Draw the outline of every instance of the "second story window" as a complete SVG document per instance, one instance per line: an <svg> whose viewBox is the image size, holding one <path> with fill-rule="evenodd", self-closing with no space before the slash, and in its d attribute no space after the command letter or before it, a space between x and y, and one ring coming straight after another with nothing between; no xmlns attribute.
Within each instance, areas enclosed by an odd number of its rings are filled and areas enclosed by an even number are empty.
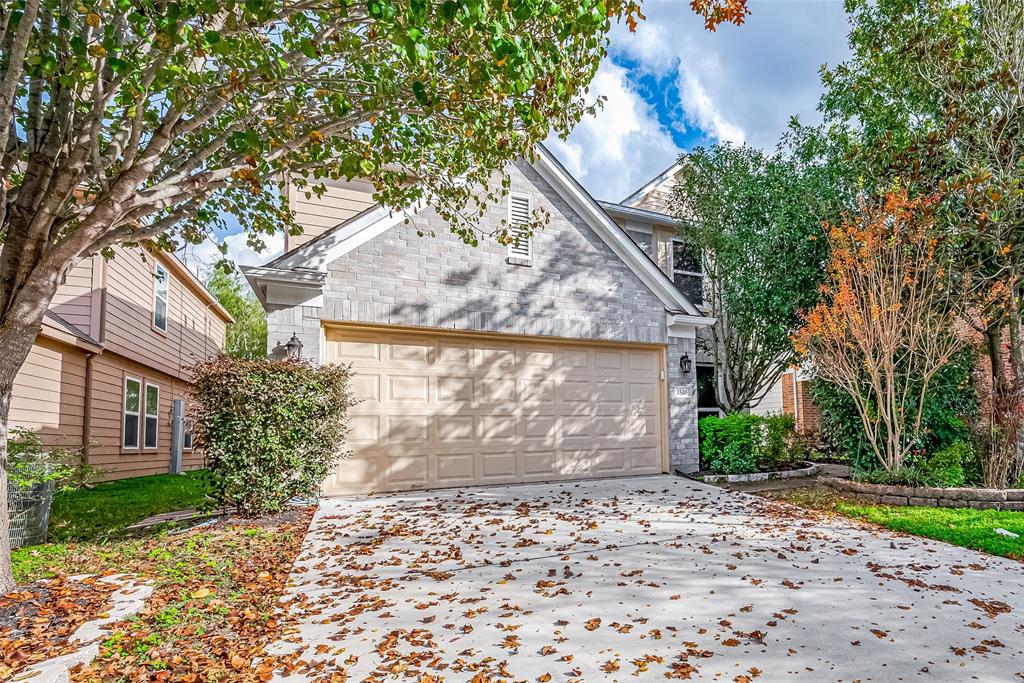
<svg viewBox="0 0 1024 683"><path fill-rule="evenodd" d="M695 305L704 304L703 272L701 256L699 250L682 240L672 240L672 277L677 288Z"/></svg>
<svg viewBox="0 0 1024 683"><path fill-rule="evenodd" d="M168 272L161 265L157 264L155 270L155 288L154 303L153 326L162 331L167 331L168 321L168 306L170 278Z"/></svg>

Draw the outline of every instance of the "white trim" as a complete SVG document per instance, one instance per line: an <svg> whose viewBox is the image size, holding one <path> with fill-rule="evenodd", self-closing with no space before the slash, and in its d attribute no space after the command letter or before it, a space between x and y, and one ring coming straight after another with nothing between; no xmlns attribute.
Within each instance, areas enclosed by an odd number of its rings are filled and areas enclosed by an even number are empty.
<svg viewBox="0 0 1024 683"><path fill-rule="evenodd" d="M122 450L140 450L142 439L141 435L142 431L142 418L144 395L144 384L141 379L130 375L125 375L122 384L122 426L121 433L122 437L121 446ZM133 413L127 410L127 396L128 398L127 386L129 381L133 381L137 383L139 388L139 402L138 411ZM133 415L138 419L136 431L136 442L134 446L130 446L126 444L125 436L126 418L129 415Z"/></svg>
<svg viewBox="0 0 1024 683"><path fill-rule="evenodd" d="M662 184L675 175L681 170L682 165L677 162L624 199L619 204L627 206L631 206L641 199L645 197L658 186Z"/></svg>
<svg viewBox="0 0 1024 683"><path fill-rule="evenodd" d="M393 212L379 205L367 210L320 237L300 247L267 265L281 271L300 268L309 270L326 271L329 264L365 243L417 214L427 206L423 200L402 212Z"/></svg>
<svg viewBox="0 0 1024 683"><path fill-rule="evenodd" d="M166 334L169 325L170 311L169 300L170 302L171 276L169 271L159 263L154 263L155 267L153 272L154 276L153 303L153 311L151 324L154 329ZM161 284L159 274L162 270L166 287L165 297L163 301L165 309L164 320L164 325L162 328L157 322L157 305L160 300L159 295Z"/></svg>
<svg viewBox="0 0 1024 683"><path fill-rule="evenodd" d="M682 311L694 316L700 316L700 310L680 292L665 272L660 269L607 213L568 173L545 147L537 145L537 159L532 165L540 174L570 205L604 241L662 301L667 309L673 311Z"/></svg>
<svg viewBox="0 0 1024 683"><path fill-rule="evenodd" d="M701 311L676 288L672 280L625 232L598 203L568 172L543 145L537 145L535 158L529 163L555 190L587 224L662 302L667 310L701 317ZM394 213L380 206L368 210L313 241L264 266L276 270L302 269L325 272L328 264L421 211L428 206L424 200L404 212ZM247 270L246 274L252 284L263 278L254 270Z"/></svg>
<svg viewBox="0 0 1024 683"><path fill-rule="evenodd" d="M506 248L506 255L508 259L513 260L521 264L524 261L528 262L532 261L533 255L533 235L521 236L518 238L519 245L511 241ZM527 203L527 212L530 217L533 213L533 197L524 193L513 193L508 194L508 215L509 235L512 236L517 232L516 225L513 221L513 199L525 199ZM526 255L513 251L516 247L521 245L525 238L526 245ZM529 228L529 223L527 223L527 231Z"/></svg>
<svg viewBox="0 0 1024 683"><path fill-rule="evenodd" d="M689 339L695 339L697 328L709 326L715 323L715 318L703 316L682 315L669 313L667 316L668 336Z"/></svg>
<svg viewBox="0 0 1024 683"><path fill-rule="evenodd" d="M142 412L143 416L141 432L141 446L142 450L155 450L159 448L159 429L160 407L160 386L156 384L152 384L147 381L144 385L144 390L142 394ZM146 421L151 417L155 418L156 422L155 433L155 445L151 446L146 446L146 438L147 434ZM150 388L155 389L157 393L156 404L156 412L153 416L148 413L148 393Z"/></svg>

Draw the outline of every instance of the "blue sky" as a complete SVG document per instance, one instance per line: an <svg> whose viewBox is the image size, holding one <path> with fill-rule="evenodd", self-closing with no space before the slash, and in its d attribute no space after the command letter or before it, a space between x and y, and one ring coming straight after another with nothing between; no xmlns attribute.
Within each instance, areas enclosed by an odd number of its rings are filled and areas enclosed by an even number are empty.
<svg viewBox="0 0 1024 683"><path fill-rule="evenodd" d="M841 0L749 0L752 14L741 28L727 25L714 34L706 31L686 0L643 0L646 19L633 34L622 25L613 32L610 53L592 85L591 94L608 98L604 108L594 117L581 121L567 140L549 139L548 146L597 199L619 201L673 163L681 152L718 141L741 142L772 149L794 115L806 122L817 121L816 105L821 91L818 70L823 63L833 65L847 57L846 37L848 30ZM231 219L229 228L217 236L228 244L229 254L240 264L259 264L271 259L283 250L283 238L268 241L267 249L259 255L248 248L238 223ZM217 260L213 243L189 248L188 260L192 264Z"/></svg>
<svg viewBox="0 0 1024 683"><path fill-rule="evenodd" d="M610 54L593 84L593 93L609 98L604 108L596 117L582 121L567 140L548 140L548 145L598 199L619 201L693 147L719 141L744 142L764 148L774 148L793 115L806 122L818 121L816 106L821 91L819 73L822 64L835 65L848 55L846 40L848 28L841 0L750 0L751 15L742 27L724 26L716 33L707 32L684 0L645 0L642 5L647 18L634 34L619 26L613 33Z"/></svg>

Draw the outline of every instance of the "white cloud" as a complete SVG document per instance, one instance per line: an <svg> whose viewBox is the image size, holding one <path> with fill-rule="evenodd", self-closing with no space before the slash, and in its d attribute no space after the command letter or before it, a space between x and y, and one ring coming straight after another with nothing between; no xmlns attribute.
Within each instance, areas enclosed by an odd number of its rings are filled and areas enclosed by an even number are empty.
<svg viewBox="0 0 1024 683"><path fill-rule="evenodd" d="M227 247L227 258L234 262L236 266L247 265L261 265L284 253L284 233L277 233L272 236L262 236L266 247L259 253L247 244L247 234L243 231L224 236L222 241ZM178 251L178 255L190 270L199 274L201 280L208 276L210 270L223 256L211 238L198 245L188 245Z"/></svg>
<svg viewBox="0 0 1024 683"><path fill-rule="evenodd" d="M751 14L743 26L724 25L716 33L708 32L686 2L675 0L646 0L642 5L647 18L633 34L620 25L612 35L611 57L637 66L632 72L614 64L603 64L592 90L610 97L609 105L596 118L582 121L564 144L550 143L553 150L597 198L617 200L671 164L680 151L670 137L670 130L685 132L687 140L703 138L752 144L773 149L794 114L807 123L819 120L816 108L821 89L818 69L824 63L834 65L848 56L846 37L848 28L841 0L750 0ZM680 102L665 102L662 108L678 110L678 120L658 123L652 104L643 100L631 80L639 71L676 82Z"/></svg>
<svg viewBox="0 0 1024 683"><path fill-rule="evenodd" d="M651 107L633 87L627 70L611 62L604 62L591 86L591 96L608 98L603 107L594 117L588 117L581 121L566 140L552 138L546 143L578 180L598 199L617 201L665 168L680 151L673 141L669 132L659 124Z"/></svg>

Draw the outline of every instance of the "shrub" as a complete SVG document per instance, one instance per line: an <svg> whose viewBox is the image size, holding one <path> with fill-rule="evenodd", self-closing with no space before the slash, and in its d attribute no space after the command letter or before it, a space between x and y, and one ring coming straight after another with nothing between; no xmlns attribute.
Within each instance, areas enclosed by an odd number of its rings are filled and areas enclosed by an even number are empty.
<svg viewBox="0 0 1024 683"><path fill-rule="evenodd" d="M795 431L795 422L792 416L786 415L761 416L739 413L721 417L705 417L699 423L702 466L713 473L736 474L777 469L789 466L805 458L807 449Z"/></svg>
<svg viewBox="0 0 1024 683"><path fill-rule="evenodd" d="M740 443L729 443L724 448L710 463L710 468L713 472L723 474L748 474L758 471L758 466L753 454Z"/></svg>
<svg viewBox="0 0 1024 683"><path fill-rule="evenodd" d="M753 462L754 436L754 429L759 423L759 419L756 415L742 414L733 414L723 417L705 417L699 421L700 451L704 468L718 472L714 465L722 461L724 451L727 446L734 446L734 454L743 454L744 460L748 457Z"/></svg>
<svg viewBox="0 0 1024 683"><path fill-rule="evenodd" d="M222 503L233 506L243 515L252 516L277 512L291 497L317 494L324 479L341 456L341 444L347 430L347 411L354 402L349 389L350 369L346 366L332 365L317 367L305 362L237 359L223 357L195 365L192 390L195 406L196 444L204 449L215 495Z"/></svg>
<svg viewBox="0 0 1024 683"><path fill-rule="evenodd" d="M936 373L929 386L922 411L922 425L919 448L931 454L959 441L968 441L971 437L970 424L978 412L978 397L971 381L977 355L976 349L970 348L958 353ZM881 467L868 442L855 404L848 393L836 385L817 378L811 386L812 397L821 414L821 436L826 446L835 456L849 461L856 472L869 472Z"/></svg>
<svg viewBox="0 0 1024 683"><path fill-rule="evenodd" d="M932 454L922 466L933 486L944 487L962 487L967 484L969 479L976 479L969 474L977 470L977 459L973 446L968 442L958 441Z"/></svg>
<svg viewBox="0 0 1024 683"><path fill-rule="evenodd" d="M77 472L74 464L75 456L70 452L62 449L48 448L44 446L37 434L25 429L16 427L11 429L8 445L8 460L6 468L9 486L13 489L31 489L34 485L52 482L59 488L68 483Z"/></svg>

